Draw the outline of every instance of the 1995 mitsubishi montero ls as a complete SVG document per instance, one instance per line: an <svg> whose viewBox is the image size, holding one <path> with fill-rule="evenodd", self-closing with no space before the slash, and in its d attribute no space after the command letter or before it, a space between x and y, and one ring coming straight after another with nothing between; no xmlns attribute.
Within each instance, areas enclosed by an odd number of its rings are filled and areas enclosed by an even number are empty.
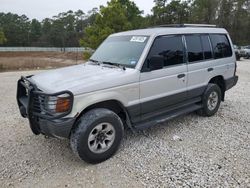
<svg viewBox="0 0 250 188"><path fill-rule="evenodd" d="M236 84L238 79L236 75L236 60L232 42L226 30L208 25L172 25L113 34L106 39L95 52L87 63L43 72L33 76L22 77L18 82L17 95L17 100L21 115L28 118L31 129L35 135L42 134L49 136L69 138L73 152L88 163L99 163L109 158L117 151L123 136L124 128L143 129L177 116L195 111L204 116L211 116L215 114L225 97L225 92Z"/></svg>

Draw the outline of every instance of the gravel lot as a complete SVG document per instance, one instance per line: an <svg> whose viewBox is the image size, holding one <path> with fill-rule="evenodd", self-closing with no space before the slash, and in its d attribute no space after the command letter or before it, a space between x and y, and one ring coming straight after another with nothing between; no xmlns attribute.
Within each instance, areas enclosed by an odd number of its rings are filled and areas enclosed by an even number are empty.
<svg viewBox="0 0 250 188"><path fill-rule="evenodd" d="M240 78L238 84L226 94L226 100L221 106L218 113L214 116L209 118L199 117L195 113L178 118L140 133L126 132L121 148L115 156L106 162L96 165L90 165L81 161L72 154L68 140L47 139L43 136L36 136L31 133L27 119L23 119L19 114L15 99L17 79L21 76L35 73L34 71L28 72L9 72L0 74L0 181L0 187L124 187L245 187L250 187L250 60L243 60L238 63L238 74Z"/></svg>

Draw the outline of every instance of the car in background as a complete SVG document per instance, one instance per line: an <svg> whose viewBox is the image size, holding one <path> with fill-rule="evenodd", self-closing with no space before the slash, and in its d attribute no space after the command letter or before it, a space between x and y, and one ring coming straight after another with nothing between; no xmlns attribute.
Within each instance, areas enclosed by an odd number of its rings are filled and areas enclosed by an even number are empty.
<svg viewBox="0 0 250 188"><path fill-rule="evenodd" d="M241 56L247 59L249 59L250 57L250 45L248 46L241 47L243 48L240 50Z"/></svg>
<svg viewBox="0 0 250 188"><path fill-rule="evenodd" d="M239 61L241 57L240 47L236 45L233 45L236 58L237 61Z"/></svg>

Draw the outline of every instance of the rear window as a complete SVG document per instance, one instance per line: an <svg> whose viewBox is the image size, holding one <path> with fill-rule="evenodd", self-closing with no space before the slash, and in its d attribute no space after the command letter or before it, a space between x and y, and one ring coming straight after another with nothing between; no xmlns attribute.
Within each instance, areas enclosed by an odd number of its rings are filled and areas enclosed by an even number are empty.
<svg viewBox="0 0 250 188"><path fill-rule="evenodd" d="M220 34L211 34L210 37L214 54L214 58L217 59L219 58L230 57L232 56L232 52L230 44L228 39L226 35Z"/></svg>

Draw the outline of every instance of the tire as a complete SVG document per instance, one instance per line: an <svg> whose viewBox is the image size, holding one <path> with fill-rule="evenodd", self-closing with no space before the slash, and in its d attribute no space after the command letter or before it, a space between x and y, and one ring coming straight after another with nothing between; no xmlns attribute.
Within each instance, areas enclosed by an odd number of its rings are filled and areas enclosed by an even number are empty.
<svg viewBox="0 0 250 188"><path fill-rule="evenodd" d="M206 90L203 95L202 98L202 109L198 110L197 112L199 115L209 117L214 115L218 110L220 106L221 100L221 91L220 87L216 84L209 83ZM216 98L217 95L217 101L215 104ZM213 100L211 98L215 97L214 99L214 103Z"/></svg>
<svg viewBox="0 0 250 188"><path fill-rule="evenodd" d="M250 55L248 53L246 56L246 59L249 59L250 57Z"/></svg>
<svg viewBox="0 0 250 188"><path fill-rule="evenodd" d="M112 111L102 108L96 108L98 109L93 109L85 113L76 123L76 128L72 132L70 138L70 142L73 152L83 160L89 163L96 164L104 161L108 159L114 155L118 149L120 145L123 136L124 130L123 124L119 116Z"/></svg>

